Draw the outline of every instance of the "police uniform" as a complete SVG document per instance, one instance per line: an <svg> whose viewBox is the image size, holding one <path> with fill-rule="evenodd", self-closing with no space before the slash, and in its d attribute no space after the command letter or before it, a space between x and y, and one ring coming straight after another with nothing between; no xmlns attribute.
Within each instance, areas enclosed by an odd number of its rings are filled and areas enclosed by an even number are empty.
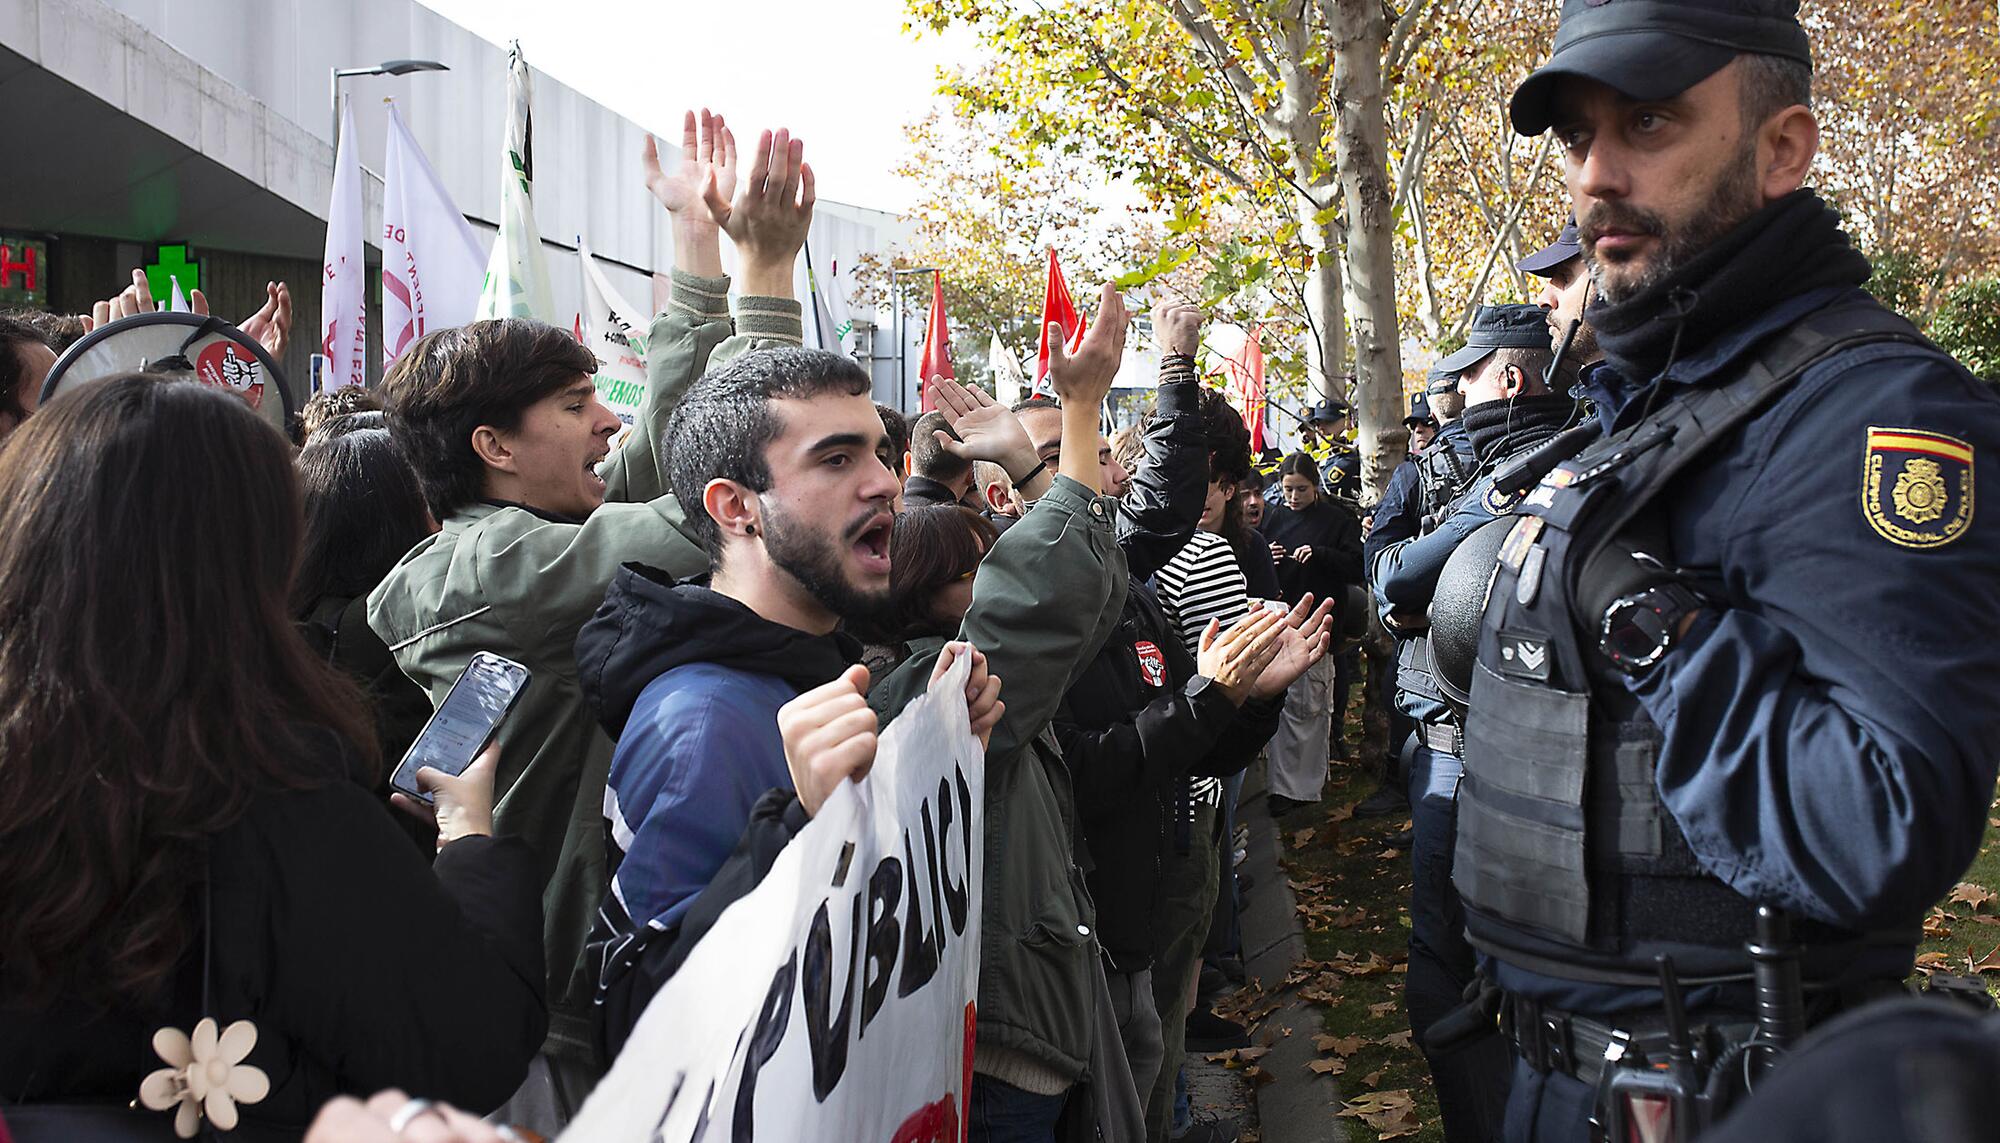
<svg viewBox="0 0 2000 1143"><path fill-rule="evenodd" d="M1419 536L1426 518L1440 518L1443 507L1470 478L1476 464L1474 452L1460 420L1441 424L1438 433L1424 452L1406 458L1393 472L1372 515L1373 522L1364 546L1364 566L1372 570L1379 553L1390 544ZM1428 373L1424 397L1456 391L1459 373L1436 367Z"/></svg>
<svg viewBox="0 0 2000 1143"><path fill-rule="evenodd" d="M1857 288L1869 270L1823 202L1802 190L1768 204L1636 297L1587 312L1607 359L1584 376L1606 434L1523 491L1491 577L1471 688L1454 878L1466 906L1468 934L1506 998L1500 1012L1519 1052L1505 1133L1510 1140L1585 1140L1605 1071L1660 1061L1665 1014L1657 957L1667 956L1685 993L1692 1037L1711 1061L1748 1035L1751 916L1760 904L1793 917L1813 1019L1895 985L1909 971L1925 911L1966 869L1984 829L2000 742L2000 532L1976 520L1980 482L2000 446L2000 397ZM1513 124L1525 134L1545 130L1553 76L1587 75L1638 99L1665 98L1709 76L1742 51L1807 59L1794 0L1703 0L1670 6L1566 0L1555 56L1514 94Z"/></svg>
<svg viewBox="0 0 2000 1143"><path fill-rule="evenodd" d="M1320 462L1321 487L1328 493L1358 503L1361 494L1359 453L1348 443L1337 437L1326 437L1328 453ZM1351 413L1351 406L1337 398L1327 398L1308 409L1306 419L1309 424L1330 423L1346 419Z"/></svg>
<svg viewBox="0 0 2000 1143"><path fill-rule="evenodd" d="M1408 794L1412 817L1412 898L1406 1002L1412 1028L1433 1074L1448 1143L1483 1143L1499 1134L1511 1063L1509 1049L1489 1025L1463 1043L1433 1045L1431 1031L1455 1009L1475 977L1475 954L1463 935L1464 913L1451 883L1465 693L1443 681L1435 666L1431 630L1415 618L1439 610L1433 598L1441 572L1464 539L1497 516L1489 491L1499 469L1572 423L1575 399L1563 395L1486 402L1468 409L1455 425L1476 456L1464 462L1447 447L1453 468L1432 467L1422 480L1426 487L1447 471L1455 475L1441 491L1422 486L1419 494L1444 501L1430 506L1415 536L1384 545L1373 564L1375 591L1387 625L1398 637L1396 706L1416 724L1409 748ZM1549 349L1543 311L1533 305L1483 306L1475 314L1465 347L1441 361L1432 374L1452 381L1500 348ZM1470 627L1477 602L1460 600L1460 628Z"/></svg>

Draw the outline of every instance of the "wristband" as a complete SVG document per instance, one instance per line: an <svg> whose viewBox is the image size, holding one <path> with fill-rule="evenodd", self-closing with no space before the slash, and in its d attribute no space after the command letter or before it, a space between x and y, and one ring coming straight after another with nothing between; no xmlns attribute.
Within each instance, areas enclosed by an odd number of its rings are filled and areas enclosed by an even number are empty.
<svg viewBox="0 0 2000 1143"><path fill-rule="evenodd" d="M1010 475L1010 479L1017 491L1027 483L1046 470L1046 461L1038 461L1036 465L1021 477L1015 478Z"/></svg>

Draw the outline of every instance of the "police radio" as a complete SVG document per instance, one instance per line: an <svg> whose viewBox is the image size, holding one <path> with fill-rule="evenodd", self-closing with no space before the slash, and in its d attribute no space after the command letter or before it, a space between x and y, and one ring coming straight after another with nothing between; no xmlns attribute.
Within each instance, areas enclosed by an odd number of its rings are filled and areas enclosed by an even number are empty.
<svg viewBox="0 0 2000 1143"><path fill-rule="evenodd" d="M1628 1042L1616 1039L1607 1049L1594 1120L1601 1143L1691 1143L1753 1086L1806 1031L1800 946L1792 940L1789 918L1777 908L1758 906L1752 940L1745 948L1752 961L1756 1029L1747 1040L1704 1058L1696 1052L1684 999L1670 956L1656 957L1666 1028L1666 1048L1658 1059L1633 1052Z"/></svg>

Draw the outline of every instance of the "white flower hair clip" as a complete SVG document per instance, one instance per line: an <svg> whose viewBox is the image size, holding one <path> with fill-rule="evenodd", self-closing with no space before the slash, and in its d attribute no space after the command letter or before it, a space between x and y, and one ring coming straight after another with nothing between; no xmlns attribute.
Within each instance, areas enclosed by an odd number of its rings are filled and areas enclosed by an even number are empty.
<svg viewBox="0 0 2000 1143"><path fill-rule="evenodd" d="M163 1111L177 1107L174 1124L175 1135L183 1140L195 1137L204 1115L217 1130L230 1131L238 1125L238 1104L255 1104L267 1096L271 1085L263 1069L243 1063L256 1044L257 1030L250 1020L237 1021L219 1033L216 1020L205 1017L196 1024L192 1036L171 1027L161 1028L151 1037L154 1050L168 1066L152 1072L142 1081L138 1101L150 1110Z"/></svg>

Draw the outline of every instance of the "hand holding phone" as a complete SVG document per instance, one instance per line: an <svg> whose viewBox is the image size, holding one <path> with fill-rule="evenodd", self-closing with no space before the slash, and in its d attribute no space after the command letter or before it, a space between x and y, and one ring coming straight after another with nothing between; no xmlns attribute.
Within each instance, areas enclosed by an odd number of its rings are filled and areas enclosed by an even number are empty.
<svg viewBox="0 0 2000 1143"><path fill-rule="evenodd" d="M435 798L417 777L418 771L429 767L450 778L463 774L493 739L497 729L531 679L527 667L486 651L475 655L404 756L389 781L393 789L429 805Z"/></svg>

